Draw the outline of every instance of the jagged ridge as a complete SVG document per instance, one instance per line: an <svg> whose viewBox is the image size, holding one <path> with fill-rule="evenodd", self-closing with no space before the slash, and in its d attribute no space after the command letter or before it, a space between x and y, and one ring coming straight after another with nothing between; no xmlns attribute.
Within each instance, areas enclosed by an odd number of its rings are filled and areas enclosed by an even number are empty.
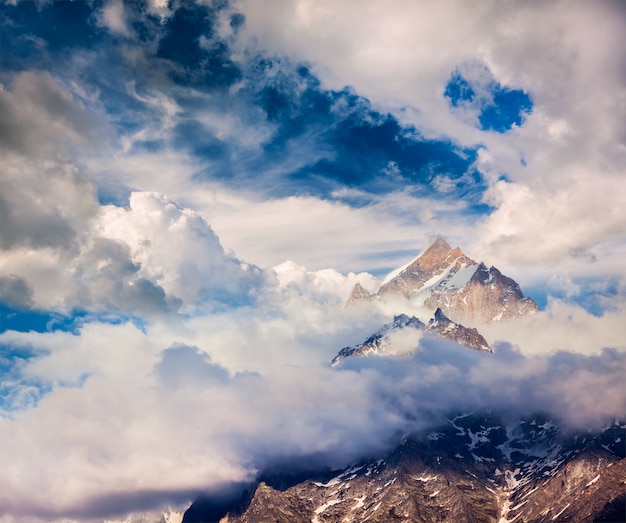
<svg viewBox="0 0 626 523"><path fill-rule="evenodd" d="M363 356L370 353L383 354L397 354L394 346L393 335L399 332L412 329L416 331L415 345L411 349L417 348L417 335L422 332L434 332L442 337L476 350L492 352L485 338L474 328L468 328L454 322L447 318L441 309L437 308L434 316L427 325L414 316L403 314L395 316L392 322L385 325L361 344L341 349L330 364L335 366L347 357L356 356Z"/></svg>

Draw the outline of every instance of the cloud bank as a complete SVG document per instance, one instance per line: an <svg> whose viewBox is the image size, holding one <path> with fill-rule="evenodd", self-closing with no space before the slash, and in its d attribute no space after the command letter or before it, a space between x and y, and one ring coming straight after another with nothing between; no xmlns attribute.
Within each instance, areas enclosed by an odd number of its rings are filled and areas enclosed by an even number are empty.
<svg viewBox="0 0 626 523"><path fill-rule="evenodd" d="M24 358L15 387L36 387L41 397L30 408L7 413L0 422L4 441L1 452L6 473L1 476L3 516L33 518L118 516L142 506L147 492L153 493L150 509L229 485L252 481L264 468L289 463L295 468L313 460L317 466L341 467L362 456L382 454L411 432L437 425L449 412L489 409L513 418L541 411L572 428L597 428L626 412L623 376L626 371L626 353L622 346L589 355L567 351L526 355L507 343L495 343L495 354L483 354L431 336L422 337L411 358L369 357L348 359L340 369L331 368L328 362L344 341L363 334L351 317L325 304L311 304L310 296L300 295L297 301L285 299L285 308L267 309L262 319L259 311L241 310L239 317L202 317L168 328L140 329L131 323L108 325L96 322L83 325L78 332L34 333L6 332L0 336L1 346L15 352L34 351L32 356Z"/></svg>

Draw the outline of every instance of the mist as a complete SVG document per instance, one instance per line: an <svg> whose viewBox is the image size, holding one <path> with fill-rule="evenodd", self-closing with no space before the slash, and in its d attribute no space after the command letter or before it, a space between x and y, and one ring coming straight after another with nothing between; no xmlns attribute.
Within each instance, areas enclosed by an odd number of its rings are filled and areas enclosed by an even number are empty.
<svg viewBox="0 0 626 523"><path fill-rule="evenodd" d="M342 308L343 282L339 281L333 293L323 292L311 277L311 288L319 289L317 297L302 285L269 285L255 307L243 307L234 312L205 314L171 323L159 321L142 329L129 322L115 325L92 321L75 332L29 333L6 332L0 335L0 344L15 351L35 348L35 356L23 361L21 387L38 387L41 396L33 407L5 414L0 423L5 443L0 452L7 471L2 477L1 504L7 516L51 518L63 515L84 519L97 517L110 508L111 516L152 504L153 508L188 495L189 501L204 492L249 484L267 469L336 469L368 456L379 456L398 445L404 437L440 425L451 413L491 411L511 420L540 412L570 429L594 429L626 414L626 352L611 347L589 354L558 349L527 353L507 342L495 342L493 354L475 351L426 333L410 348L403 339L402 356L347 357L338 368L328 363L342 346L362 341L386 320L372 313Z"/></svg>

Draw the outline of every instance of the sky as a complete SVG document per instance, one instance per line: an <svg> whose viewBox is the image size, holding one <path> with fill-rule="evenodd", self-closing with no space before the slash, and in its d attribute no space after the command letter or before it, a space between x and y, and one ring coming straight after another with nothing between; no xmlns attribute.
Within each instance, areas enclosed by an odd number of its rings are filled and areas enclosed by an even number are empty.
<svg viewBox="0 0 626 523"><path fill-rule="evenodd" d="M0 5L0 454L0 522L93 522L190 502L198 495L251 481L267 466L315 462L333 468L389 449L407 433L427 427L451 409L493 408L525 415L541 408L574 428L598 426L626 412L626 9L623 1L491 1L221 0L47 1L3 1ZM515 279L540 306L538 314L516 323L490 327L485 333L496 350L491 359L425 335L407 366L404 360L362 358L339 369L327 365L340 348L362 341L385 322L378 312L342 309L356 282L373 291L385 275L418 255L438 236Z"/></svg>

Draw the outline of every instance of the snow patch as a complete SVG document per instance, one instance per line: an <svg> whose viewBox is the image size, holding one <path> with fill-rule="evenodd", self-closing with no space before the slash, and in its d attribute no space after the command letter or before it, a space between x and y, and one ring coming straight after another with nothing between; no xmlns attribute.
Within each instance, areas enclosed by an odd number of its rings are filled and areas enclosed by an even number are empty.
<svg viewBox="0 0 626 523"><path fill-rule="evenodd" d="M360 466L351 468L343 472L337 476L329 480L327 483L313 482L316 486L326 488L334 486L339 484L345 481L350 481L356 477L356 473L365 467L365 465Z"/></svg>
<svg viewBox="0 0 626 523"><path fill-rule="evenodd" d="M568 503L561 511L554 516L552 518L553 521L558 519L557 518L570 506L570 503Z"/></svg>
<svg viewBox="0 0 626 523"><path fill-rule="evenodd" d="M503 503L501 510L500 517L498 521L498 523L510 523L511 520L507 519L506 515L507 517L509 510L510 502L507 498Z"/></svg>
<svg viewBox="0 0 626 523"><path fill-rule="evenodd" d="M522 484L522 480L515 477L521 474L521 468L517 468L513 471L508 471L510 470L505 471L505 481L508 488L512 490L516 488L521 484Z"/></svg>
<svg viewBox="0 0 626 523"><path fill-rule="evenodd" d="M513 511L515 511L522 507L522 506L528 502L528 500L525 500L511 508L510 510Z"/></svg>
<svg viewBox="0 0 626 523"><path fill-rule="evenodd" d="M437 476L435 475L431 475L427 476L421 476L414 478L417 480L423 482L428 482L432 480L437 479Z"/></svg>
<svg viewBox="0 0 626 523"><path fill-rule="evenodd" d="M317 515L322 513L327 509L330 507L343 502L344 501L340 499L336 499L334 500L330 500L326 502L317 508L314 512Z"/></svg>
<svg viewBox="0 0 626 523"><path fill-rule="evenodd" d="M525 498L537 490L540 487L536 487L526 492L522 497L521 495L521 499L523 499Z"/></svg>
<svg viewBox="0 0 626 523"><path fill-rule="evenodd" d="M588 487L592 485L597 482L600 477L600 474L599 474L593 478L589 483L587 483L586 487Z"/></svg>
<svg viewBox="0 0 626 523"><path fill-rule="evenodd" d="M351 509L351 511L354 511L364 506L364 502L367 496L365 494L361 497L352 498L357 502Z"/></svg>
<svg viewBox="0 0 626 523"><path fill-rule="evenodd" d="M384 484L384 487L387 487L393 484L397 479L398 478L394 478L388 481Z"/></svg>
<svg viewBox="0 0 626 523"><path fill-rule="evenodd" d="M464 262L458 271L448 280L444 282L442 286L445 288L461 288L467 285L478 268L478 264L474 264L467 266ZM456 263L456 260L452 263Z"/></svg>

